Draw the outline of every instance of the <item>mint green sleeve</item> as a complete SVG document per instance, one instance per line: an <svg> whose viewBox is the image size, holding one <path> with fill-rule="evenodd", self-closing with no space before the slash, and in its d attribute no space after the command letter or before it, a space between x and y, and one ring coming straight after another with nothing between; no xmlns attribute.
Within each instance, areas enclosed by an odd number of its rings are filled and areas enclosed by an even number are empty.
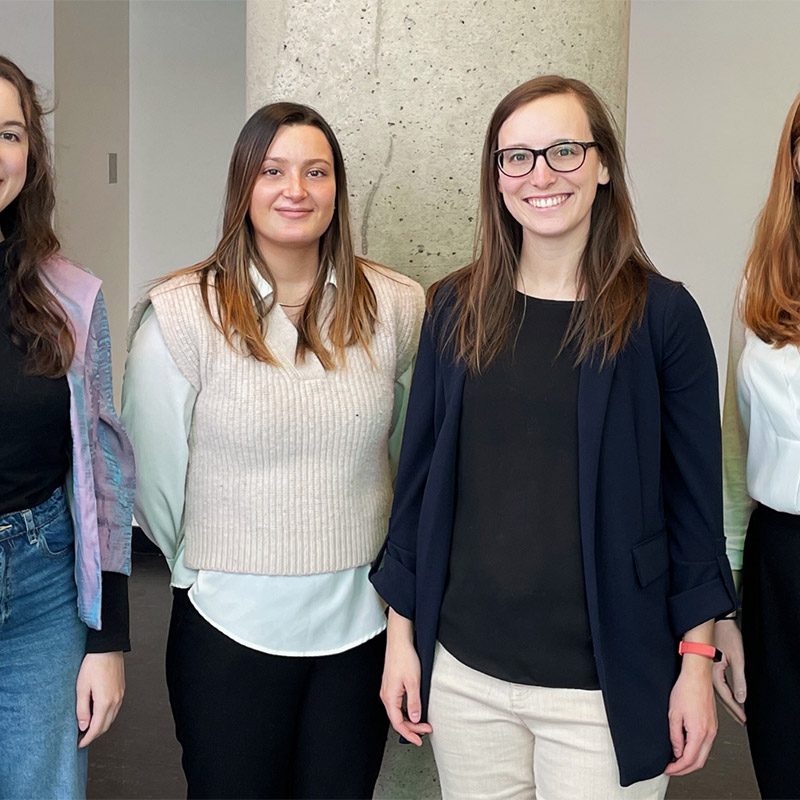
<svg viewBox="0 0 800 800"><path fill-rule="evenodd" d="M398 340L398 357L394 391L394 405L388 447L391 472L393 482L397 472L405 422L410 388L413 375L422 321L425 309L425 295L421 285L414 283L406 289L405 302L397 332Z"/></svg>
<svg viewBox="0 0 800 800"><path fill-rule="evenodd" d="M149 306L144 312L130 343L122 390L122 421L133 444L137 468L137 487L134 509L135 518L146 534L162 551L172 571L172 585L186 588L194 582L195 571L187 569L183 562L183 533L182 526L185 486L189 456L188 441L197 391L181 373L169 352L153 308Z"/></svg>
<svg viewBox="0 0 800 800"><path fill-rule="evenodd" d="M745 535L750 515L755 503L747 493L746 474L748 447L749 407L746 402L740 407L737 389L737 368L745 343L745 329L735 305L732 315L730 332L722 427L723 447L723 478L724 522L727 554L732 570L741 570Z"/></svg>
<svg viewBox="0 0 800 800"><path fill-rule="evenodd" d="M389 457L392 479L396 476L399 460L408 402L410 388L414 367L414 359L405 370L396 380L394 387L394 404L391 429L388 444Z"/></svg>

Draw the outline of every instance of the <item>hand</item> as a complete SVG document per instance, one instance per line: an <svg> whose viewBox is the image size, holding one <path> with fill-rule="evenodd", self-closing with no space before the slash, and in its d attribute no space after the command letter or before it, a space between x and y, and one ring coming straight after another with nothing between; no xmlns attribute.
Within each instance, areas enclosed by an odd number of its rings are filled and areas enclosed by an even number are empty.
<svg viewBox="0 0 800 800"><path fill-rule="evenodd" d="M717 719L711 679L711 661L702 655L683 655L683 662L681 672L670 695L669 712L669 730L675 761L666 766L665 773L670 776L680 776L688 774L703 767L709 755L717 730Z"/></svg>
<svg viewBox="0 0 800 800"><path fill-rule="evenodd" d="M421 672L419 659L413 644L413 635L411 622L390 609L387 636L386 658L380 694L390 722L394 730L414 745L422 746L421 734L430 733L432 729L428 723L421 722L420 678ZM403 712L404 700L406 708L407 716Z"/></svg>
<svg viewBox="0 0 800 800"><path fill-rule="evenodd" d="M108 730L118 713L122 703L125 687L123 652L89 653L85 655L79 671L76 685L77 695L76 713L79 730L83 733L79 738L78 746L83 749Z"/></svg>
<svg viewBox="0 0 800 800"><path fill-rule="evenodd" d="M735 620L721 620L715 624L715 635L716 645L723 653L722 661L713 665L712 674L714 687L726 711L738 722L743 725L747 722L744 707L747 691L744 669L744 656L741 634Z"/></svg>

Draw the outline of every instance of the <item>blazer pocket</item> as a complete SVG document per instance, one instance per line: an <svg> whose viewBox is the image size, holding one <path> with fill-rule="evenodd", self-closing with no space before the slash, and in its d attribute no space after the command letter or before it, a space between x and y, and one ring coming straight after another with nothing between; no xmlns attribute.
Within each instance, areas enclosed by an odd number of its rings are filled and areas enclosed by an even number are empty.
<svg viewBox="0 0 800 800"><path fill-rule="evenodd" d="M640 585L644 587L651 583L667 571L669 566L669 556L666 532L662 531L632 548L633 558L637 575Z"/></svg>

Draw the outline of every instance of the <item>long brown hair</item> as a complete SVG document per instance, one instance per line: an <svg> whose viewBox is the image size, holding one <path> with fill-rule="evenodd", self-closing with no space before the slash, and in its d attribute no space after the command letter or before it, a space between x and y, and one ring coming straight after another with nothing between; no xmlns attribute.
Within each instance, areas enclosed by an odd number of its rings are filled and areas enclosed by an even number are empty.
<svg viewBox="0 0 800 800"><path fill-rule="evenodd" d="M610 177L608 185L599 185L592 208L590 234L578 268L578 292L585 302L576 304L563 344L575 343L578 362L597 352L601 364L622 350L634 326L643 319L647 273L655 271L640 242L635 216L625 180L625 163L612 115L601 99L584 82L553 75L538 77L518 86L502 99L492 115L484 140L480 182L480 205L473 262L432 287L429 299L443 286L453 293L454 307L443 343L452 348L456 358L464 361L472 373L480 373L498 354L511 334L516 272L522 244L522 226L508 213L498 188L498 174L495 155L499 130L507 118L518 108L544 96L566 94L576 97L587 114L593 138Z"/></svg>
<svg viewBox="0 0 800 800"><path fill-rule="evenodd" d="M753 245L744 270L745 285L743 311L743 321L761 340L779 347L789 344L800 345L800 172L797 161L800 150L800 93L790 107L781 136L771 186L766 202L758 220Z"/></svg>
<svg viewBox="0 0 800 800"><path fill-rule="evenodd" d="M54 378L64 376L74 356L74 338L66 313L43 281L39 266L58 251L60 245L50 222L54 206L53 176L49 149L42 122L43 111L37 97L35 84L9 59L0 55L0 78L9 82L17 91L22 109L28 142L28 153L25 182L19 194L0 214L0 228L10 242L6 261L9 267L8 286L12 340L26 350L26 366L30 373Z"/></svg>
<svg viewBox="0 0 800 800"><path fill-rule="evenodd" d="M221 238L214 252L207 259L172 275L198 274L206 311L232 347L236 337L246 353L259 361L276 365L278 361L265 344L264 333L268 313L275 301L275 294L266 304L254 289L249 274L250 262L255 263L274 289L275 280L258 249L248 211L253 190L268 149L280 127L290 125L310 125L322 130L332 150L336 189L336 207L332 221L319 242L320 265L315 281L297 324L298 332L297 357L302 358L308 350L312 352L327 370L341 363L346 346L359 345L368 350L377 317L377 305L374 292L364 273L367 263L355 257L350 228L348 194L344 162L338 142L331 128L318 112L304 105L282 102L267 105L255 112L244 126L235 144L229 167ZM335 267L337 290L328 330L333 353L323 343L318 316L326 283L328 267L331 263ZM216 314L212 312L209 286L213 280Z"/></svg>

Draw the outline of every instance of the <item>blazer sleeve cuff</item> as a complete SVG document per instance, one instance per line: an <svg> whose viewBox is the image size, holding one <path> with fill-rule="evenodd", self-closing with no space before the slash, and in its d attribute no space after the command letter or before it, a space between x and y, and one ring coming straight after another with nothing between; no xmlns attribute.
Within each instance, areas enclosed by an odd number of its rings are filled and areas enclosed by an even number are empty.
<svg viewBox="0 0 800 800"><path fill-rule="evenodd" d="M676 638L680 638L689 630L707 621L731 612L738 607L737 597L726 559L726 567L717 578L673 596L668 599L671 625Z"/></svg>
<svg viewBox="0 0 800 800"><path fill-rule="evenodd" d="M391 554L389 547L385 547L374 564L370 572L369 578L378 593L392 609L402 616L411 620L415 619L415 575L398 559Z"/></svg>

